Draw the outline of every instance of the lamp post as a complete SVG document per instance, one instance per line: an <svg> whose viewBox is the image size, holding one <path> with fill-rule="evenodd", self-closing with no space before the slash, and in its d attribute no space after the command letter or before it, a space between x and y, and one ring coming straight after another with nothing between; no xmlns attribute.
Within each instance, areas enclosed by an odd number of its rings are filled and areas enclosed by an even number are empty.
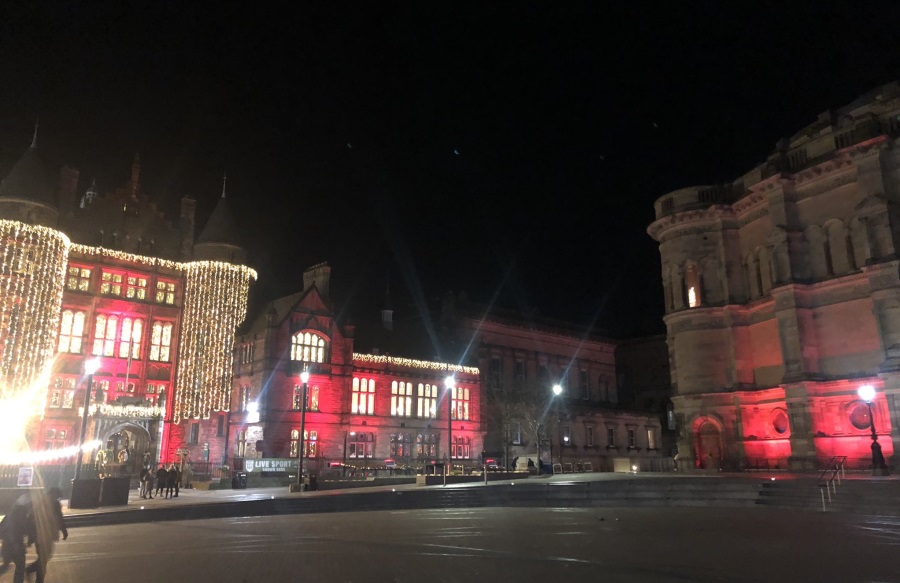
<svg viewBox="0 0 900 583"><path fill-rule="evenodd" d="M563 447L562 440L562 432L559 408L559 398L563 391L561 384L553 384L552 390L554 397L556 413L558 433L558 450L559 448L558 459L561 466L562 463L562 451ZM551 464L552 462L552 451L551 453Z"/></svg>
<svg viewBox="0 0 900 583"><path fill-rule="evenodd" d="M87 374L87 384L85 392L84 406L82 414L82 423L80 431L79 444L78 450L76 456L75 480L80 479L83 459L83 449L85 441L89 412L93 380L93 376L99 368L101 362L97 357L86 361L84 365L84 369Z"/></svg>
<svg viewBox="0 0 900 583"><path fill-rule="evenodd" d="M859 387L857 392L860 398L867 403L869 416L872 444L872 473L875 474L876 469L880 469L884 475L887 475L887 468L874 424L874 415L872 403L875 397L875 388L867 384Z"/></svg>
<svg viewBox="0 0 900 583"><path fill-rule="evenodd" d="M298 483L300 491L303 492L303 462L305 443L305 416L307 401L307 389L309 377L309 370L305 370L301 373L302 389L301 414L300 432L300 445L298 455Z"/></svg>
<svg viewBox="0 0 900 583"><path fill-rule="evenodd" d="M447 458L448 462L444 472L444 485L447 485L447 476L451 467L452 469L452 450L453 446L452 433L452 415L453 401L452 403L453 391L455 388L455 380L454 376L450 375L445 378L445 385L447 398L448 438L448 443Z"/></svg>

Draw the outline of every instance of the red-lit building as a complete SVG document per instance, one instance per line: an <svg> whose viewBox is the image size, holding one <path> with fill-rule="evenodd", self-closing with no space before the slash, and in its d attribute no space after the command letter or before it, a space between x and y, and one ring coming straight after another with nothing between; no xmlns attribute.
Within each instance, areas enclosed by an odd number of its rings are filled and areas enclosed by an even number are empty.
<svg viewBox="0 0 900 583"><path fill-rule="evenodd" d="M26 437L31 454L75 448L79 445L87 381L85 373L87 361L97 359L85 441L98 443L86 450L84 460L107 465L107 471L135 473L142 463L173 462L189 457L195 460L224 454L225 412L228 406L234 330L244 319L249 282L256 274L244 266L245 253L236 242L224 192L207 224L197 238L194 233L195 200L182 198L180 221L173 226L142 189L139 162L135 157L130 179L120 188L102 195L93 184L79 197L79 171L64 166L58 185L41 162L34 142L0 185L0 253L18 260L4 263L0 316L4 324L0 339L3 360L1 401L28 403ZM28 374L18 374L24 363L30 366Z"/></svg>
<svg viewBox="0 0 900 583"><path fill-rule="evenodd" d="M900 85L893 83L873 91L837 111L828 111L789 139L782 140L767 160L732 182L722 185L682 188L658 199L649 233L660 247L673 401L678 427L678 460L681 467L776 468L807 469L826 465L835 455L858 467L870 467L875 439L888 461L898 453L900 405L900 278L897 259L900 149ZM874 397L866 403L865 392L874 390Z"/></svg>
<svg viewBox="0 0 900 583"><path fill-rule="evenodd" d="M450 442L455 466L479 466L483 440L480 415L480 384L478 368L385 355L354 352L355 326L339 322L329 298L330 266L321 263L304 272L304 291L271 302L236 340L234 385L232 393L229 450L238 467L245 458L298 458L302 441L305 466L314 472L339 463L361 468L419 468L446 459ZM303 399L302 371L308 371L304 440L300 440ZM455 379L450 410L444 380L450 375ZM452 436L448 434L448 423L452 423Z"/></svg>

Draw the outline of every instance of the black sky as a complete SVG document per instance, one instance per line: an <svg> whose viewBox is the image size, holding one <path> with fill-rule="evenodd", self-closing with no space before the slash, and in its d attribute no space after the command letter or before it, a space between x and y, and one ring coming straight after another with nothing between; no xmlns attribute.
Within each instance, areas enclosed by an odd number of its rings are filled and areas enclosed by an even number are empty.
<svg viewBox="0 0 900 583"><path fill-rule="evenodd" d="M34 117L40 116L40 144L49 163L70 163L108 189L126 181L133 153L140 151L146 188L173 213L181 195L197 197L201 222L211 212L227 169L229 197L239 212L252 263L261 273L254 298L269 299L299 290L303 267L322 261L333 264L333 295L359 319L375 315L388 276L398 310L413 296L465 290L471 298L564 319L590 321L618 336L658 330L662 308L658 252L646 232L655 198L679 187L733 179L765 158L777 140L878 85L900 78L899 2L716 2L628 3L503 3L487 9L481 2L335 5L232 3L210 10L179 3L17 3L0 7L0 160L13 160L28 143Z"/></svg>

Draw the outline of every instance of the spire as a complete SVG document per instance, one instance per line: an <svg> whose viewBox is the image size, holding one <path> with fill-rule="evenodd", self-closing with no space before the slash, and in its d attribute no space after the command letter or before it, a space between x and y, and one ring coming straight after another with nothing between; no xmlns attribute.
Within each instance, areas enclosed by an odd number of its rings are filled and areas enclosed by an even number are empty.
<svg viewBox="0 0 900 583"><path fill-rule="evenodd" d="M37 146L37 138L39 125L39 121L37 117L34 126L33 137L32 142L30 147L35 150Z"/></svg>
<svg viewBox="0 0 900 583"><path fill-rule="evenodd" d="M221 197L222 199L226 198L226 191L227 173L223 173L223 178L222 193Z"/></svg>
<svg viewBox="0 0 900 583"><path fill-rule="evenodd" d="M140 173L141 167L139 153L136 152L132 165L130 186L131 188L131 196L133 200L137 200L137 197L139 190Z"/></svg>

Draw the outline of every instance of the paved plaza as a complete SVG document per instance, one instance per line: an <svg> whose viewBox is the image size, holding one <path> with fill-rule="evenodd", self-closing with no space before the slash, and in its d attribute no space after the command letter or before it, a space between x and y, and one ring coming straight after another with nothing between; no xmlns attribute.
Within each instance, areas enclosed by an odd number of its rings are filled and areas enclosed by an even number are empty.
<svg viewBox="0 0 900 583"><path fill-rule="evenodd" d="M900 520L773 509L669 508L595 508L561 509L484 508L369 512L185 521L77 528L68 540L59 544L48 574L48 582L103 581L153 582L175 580L249 583L278 581L333 582L590 581L682 582L687 581L899 581L900 573L894 553L900 541Z"/></svg>

